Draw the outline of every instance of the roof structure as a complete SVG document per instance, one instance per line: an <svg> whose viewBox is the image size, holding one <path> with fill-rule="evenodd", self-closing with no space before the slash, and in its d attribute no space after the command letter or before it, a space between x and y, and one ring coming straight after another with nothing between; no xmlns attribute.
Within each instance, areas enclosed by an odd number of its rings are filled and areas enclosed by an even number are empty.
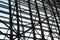
<svg viewBox="0 0 60 40"><path fill-rule="evenodd" d="M0 40L60 40L60 1L58 0L59 1L55 0L0 0Z"/></svg>

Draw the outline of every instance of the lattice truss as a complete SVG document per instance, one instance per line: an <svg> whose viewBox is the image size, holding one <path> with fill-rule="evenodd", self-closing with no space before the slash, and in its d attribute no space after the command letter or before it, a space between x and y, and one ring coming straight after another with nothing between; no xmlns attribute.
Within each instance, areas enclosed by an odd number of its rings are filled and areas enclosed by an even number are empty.
<svg viewBox="0 0 60 40"><path fill-rule="evenodd" d="M58 1L56 0L0 0L0 40L60 40L60 36L59 38L60 32L60 4L59 6L60 2L59 0Z"/></svg>

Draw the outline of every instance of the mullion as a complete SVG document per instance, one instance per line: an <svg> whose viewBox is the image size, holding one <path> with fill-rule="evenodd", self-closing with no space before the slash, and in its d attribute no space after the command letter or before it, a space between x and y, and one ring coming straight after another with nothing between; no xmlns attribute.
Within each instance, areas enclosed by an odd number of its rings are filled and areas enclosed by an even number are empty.
<svg viewBox="0 0 60 40"><path fill-rule="evenodd" d="M56 3L55 0L52 1L54 2L54 5L56 9L56 12L59 18L59 21L60 21L59 11L57 9ZM60 29L59 29L59 36L60 36ZM59 25L57 24L57 25ZM57 19L56 20L57 20ZM57 22L56 22L57 23ZM59 26L58 26L59 27Z"/></svg>
<svg viewBox="0 0 60 40"><path fill-rule="evenodd" d="M49 0L48 1L50 6L52 10L52 12L56 22L58 30L59 32L59 27L57 19L55 15L56 14L53 10L53 8ZM55 2L54 1L54 3L55 3ZM56 11L57 11L57 10L56 9Z"/></svg>
<svg viewBox="0 0 60 40"><path fill-rule="evenodd" d="M42 27L44 27L42 25L40 16L38 6L36 0L35 0L36 8L39 20L39 22L41 29L42 36L42 40L45 40L43 31Z"/></svg>
<svg viewBox="0 0 60 40"><path fill-rule="evenodd" d="M21 19L22 31L24 33L23 36L23 40L25 40L25 38L24 27L22 19L22 16ZM20 17L22 14L20 10L20 12ZM20 9L21 11L21 8Z"/></svg>
<svg viewBox="0 0 60 40"><path fill-rule="evenodd" d="M8 0L9 4L9 9L10 21L10 40L13 40L13 36L12 25L13 27L12 20L11 9L11 0Z"/></svg>
<svg viewBox="0 0 60 40"><path fill-rule="evenodd" d="M35 28L33 21L31 9L30 2L30 0L28 0L28 4L30 15L32 27L33 35L33 40L36 40Z"/></svg>
<svg viewBox="0 0 60 40"><path fill-rule="evenodd" d="M55 40L54 39L52 35L52 31L50 27L49 21L46 10L44 3L44 0L42 0L43 6L44 11L46 16L48 26L50 35L51 36L51 40Z"/></svg>
<svg viewBox="0 0 60 40"><path fill-rule="evenodd" d="M19 18L18 7L18 2L19 1L15 0L16 12L17 16L16 14L17 20L17 31L18 29L17 36L18 40L20 40L20 31L19 22Z"/></svg>

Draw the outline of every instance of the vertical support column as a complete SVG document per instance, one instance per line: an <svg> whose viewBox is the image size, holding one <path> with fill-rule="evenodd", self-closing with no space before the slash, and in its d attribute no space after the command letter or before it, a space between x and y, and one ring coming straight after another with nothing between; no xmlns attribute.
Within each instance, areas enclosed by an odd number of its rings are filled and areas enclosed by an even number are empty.
<svg viewBox="0 0 60 40"><path fill-rule="evenodd" d="M56 8L56 12L58 16L58 17L60 21L60 17L58 9L57 11L58 8L56 4L56 2L57 1L53 0L55 8ZM60 35L60 29L58 23L57 25L59 33L59 37ZM56 21L56 23L57 23L57 22Z"/></svg>
<svg viewBox="0 0 60 40"><path fill-rule="evenodd" d="M23 40L25 40L25 35L24 30L24 26L22 22L22 16L21 18L21 22L22 28L23 36ZM21 17L21 13L20 11L20 15ZM20 9L21 9L21 8L20 7Z"/></svg>
<svg viewBox="0 0 60 40"><path fill-rule="evenodd" d="M12 19L11 8L11 0L7 0L9 1L9 9L10 21L10 40L13 40L13 36L12 25L13 27Z"/></svg>
<svg viewBox="0 0 60 40"><path fill-rule="evenodd" d="M51 36L51 40L55 40L54 39L52 35L52 31L50 27L49 21L46 10L44 3L44 0L42 0L44 10L46 17L49 30L50 36Z"/></svg>
<svg viewBox="0 0 60 40"><path fill-rule="evenodd" d="M22 30L24 34L23 35L23 40L25 40L25 36L24 29L24 25L22 23L22 29L24 30Z"/></svg>
<svg viewBox="0 0 60 40"><path fill-rule="evenodd" d="M30 15L32 27L33 34L34 40L36 40L35 29L33 21L31 9L30 4L30 0L28 0L28 4Z"/></svg>
<svg viewBox="0 0 60 40"><path fill-rule="evenodd" d="M20 30L19 23L19 19L18 8L18 0L15 0L16 12L17 16L16 14L17 20L17 31L18 29L17 36L18 40L20 40Z"/></svg>
<svg viewBox="0 0 60 40"><path fill-rule="evenodd" d="M35 0L36 8L38 16L39 22L41 28L42 40L45 40L43 31L42 26L40 15L38 6L36 0Z"/></svg>
<svg viewBox="0 0 60 40"><path fill-rule="evenodd" d="M57 13L59 17L59 14L60 13L58 13L56 4L54 0L53 1L55 5L54 5L56 8L56 13L55 13L51 4L49 0L48 1L50 6L52 10L52 12L56 22L59 33L60 36L60 31L57 19L55 14ZM60 18L59 18L59 19L60 19Z"/></svg>

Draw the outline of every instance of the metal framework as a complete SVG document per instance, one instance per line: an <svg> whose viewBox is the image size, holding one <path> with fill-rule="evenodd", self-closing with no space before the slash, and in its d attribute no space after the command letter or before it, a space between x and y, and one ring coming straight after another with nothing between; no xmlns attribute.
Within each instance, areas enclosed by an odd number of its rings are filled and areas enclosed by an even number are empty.
<svg viewBox="0 0 60 40"><path fill-rule="evenodd" d="M59 0L0 0L0 40L60 40L60 4L59 6L60 2Z"/></svg>

